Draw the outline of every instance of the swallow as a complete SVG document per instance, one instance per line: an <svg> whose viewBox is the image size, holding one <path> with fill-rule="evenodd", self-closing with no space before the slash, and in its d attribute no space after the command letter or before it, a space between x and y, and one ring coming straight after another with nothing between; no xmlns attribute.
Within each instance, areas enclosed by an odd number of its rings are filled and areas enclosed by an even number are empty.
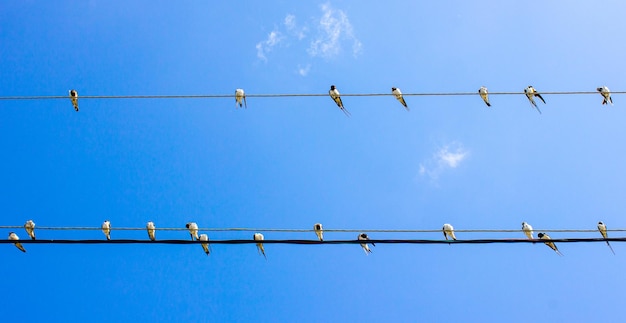
<svg viewBox="0 0 626 323"><path fill-rule="evenodd" d="M148 234L149 238L151 241L155 241L155 232L156 228L154 222L150 221L148 222L147 223L146 227Z"/></svg>
<svg viewBox="0 0 626 323"><path fill-rule="evenodd" d="M256 244L259 254L261 254L262 253L265 258L266 259L267 259L266 256L264 249L263 243L259 242L256 243ZM254 233L253 238L256 241L263 241L264 239L264 238L263 234L259 233Z"/></svg>
<svg viewBox="0 0 626 323"><path fill-rule="evenodd" d="M330 97L332 98L337 105L348 117L352 115L350 113L343 105L342 100L341 100L339 91L336 89L335 85L331 85L329 92Z"/></svg>
<svg viewBox="0 0 626 323"><path fill-rule="evenodd" d="M73 89L69 91L69 95L73 106L76 112L80 111L79 110L78 103L78 94L76 90Z"/></svg>
<svg viewBox="0 0 626 323"><path fill-rule="evenodd" d="M320 241L323 241L323 228L321 223L315 223L313 228L317 236Z"/></svg>
<svg viewBox="0 0 626 323"><path fill-rule="evenodd" d="M399 88L391 87L392 93L399 102L404 106L407 111L410 111L402 95L402 93Z"/></svg>
<svg viewBox="0 0 626 323"><path fill-rule="evenodd" d="M533 97L538 97L544 104L546 103L544 99L542 97L532 86L528 86L528 87L524 89L524 92L530 102L537 110L541 115L541 112L536 103Z"/></svg>
<svg viewBox="0 0 626 323"><path fill-rule="evenodd" d="M197 241L199 239L198 232L198 225L194 222L188 222L186 225L186 227L189 231L191 238L192 242L194 239L194 237Z"/></svg>
<svg viewBox="0 0 626 323"><path fill-rule="evenodd" d="M488 90L485 86L481 86L478 92L480 96L489 108L492 105L489 103L488 94Z"/></svg>
<svg viewBox="0 0 626 323"><path fill-rule="evenodd" d="M105 235L107 240L111 240L110 236L110 232L111 228L110 222L109 220L105 220L102 225L101 227L103 232Z"/></svg>
<svg viewBox="0 0 626 323"><path fill-rule="evenodd" d="M246 109L247 107L247 105L245 93L243 89L236 89L235 95L236 101L236 106L239 105L239 107L242 107L242 100L243 102L243 106L244 104Z"/></svg>
<svg viewBox="0 0 626 323"><path fill-rule="evenodd" d="M372 252L369 247L367 243L361 243L360 245L363 249L366 254L367 255ZM358 240L365 241L371 240L370 239L366 233L360 233L358 236ZM375 246L375 244L371 242L372 246Z"/></svg>
<svg viewBox="0 0 626 323"><path fill-rule="evenodd" d="M445 223L447 224L444 224L442 229L444 236L445 239L448 240L450 238L454 240L456 240L455 234L454 233L454 229L452 225Z"/></svg>
<svg viewBox="0 0 626 323"><path fill-rule="evenodd" d="M35 228L35 224L32 220L28 220L25 224L24 227L26 231L32 240L34 240L36 239L34 230Z"/></svg>
<svg viewBox="0 0 626 323"><path fill-rule="evenodd" d="M551 239L548 234L542 233L538 233L538 238L542 240L546 240L544 243L557 253L558 255L563 256L563 255L558 249L554 243L550 241Z"/></svg>
<svg viewBox="0 0 626 323"><path fill-rule="evenodd" d="M525 222L522 222L522 230L524 233L528 238L528 239L533 240L533 230L532 226Z"/></svg>
<svg viewBox="0 0 626 323"><path fill-rule="evenodd" d="M200 234L199 239L197 240L204 241L208 241L205 243L201 243L202 247L204 251L207 255L207 257L210 253L209 245L208 243L209 239L207 234Z"/></svg>
<svg viewBox="0 0 626 323"><path fill-rule="evenodd" d="M597 225L597 227L604 239L606 239L608 238L606 225L601 221L599 221ZM607 244L613 253L614 255L615 253L608 241L606 241Z"/></svg>
<svg viewBox="0 0 626 323"><path fill-rule="evenodd" d="M23 247L21 243L17 242L19 241L19 237L14 232L10 232L8 238L10 240L17 241L13 243L17 248L23 252L26 252L25 248Z"/></svg>
<svg viewBox="0 0 626 323"><path fill-rule="evenodd" d="M597 88L597 91L603 96L603 100L602 105L608 104L609 102L612 106L613 104L613 102L611 96L610 91L607 86L604 86Z"/></svg>

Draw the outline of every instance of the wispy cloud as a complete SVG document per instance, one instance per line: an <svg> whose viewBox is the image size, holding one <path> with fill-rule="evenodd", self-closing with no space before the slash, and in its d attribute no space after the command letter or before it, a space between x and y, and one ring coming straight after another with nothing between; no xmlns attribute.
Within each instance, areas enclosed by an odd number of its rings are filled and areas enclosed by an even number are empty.
<svg viewBox="0 0 626 323"><path fill-rule="evenodd" d="M422 176L428 176L431 180L436 181L444 171L456 168L469 156L470 152L459 143L455 141L440 148L434 153L432 157L419 164L419 174Z"/></svg>
<svg viewBox="0 0 626 323"><path fill-rule="evenodd" d="M257 57L265 61L267 61L266 53L269 53L272 49L275 46L283 40L283 38L280 33L281 32L275 31L271 31L268 35L267 39L256 44L257 53Z"/></svg>
<svg viewBox="0 0 626 323"><path fill-rule="evenodd" d="M336 57L343 53L344 47L351 46L353 56L358 56L362 51L362 44L355 35L353 27L344 11L332 7L329 3L320 5L321 15L308 20L303 24L299 23L295 15L290 13L286 15L281 24L268 34L267 39L256 43L257 57L261 60L268 62L268 55L278 44L293 51L303 50L302 54L308 54L309 60L316 58L328 59ZM308 75L312 65L310 61L303 64L299 64L296 70L299 75L304 76ZM295 53L295 57L305 57L308 55L299 55ZM290 46L294 43L300 44L302 46Z"/></svg>
<svg viewBox="0 0 626 323"><path fill-rule="evenodd" d="M308 72L309 73L311 65L309 64L308 64L304 67L303 67L300 65L298 65L298 74L300 74L302 76L307 76Z"/></svg>
<svg viewBox="0 0 626 323"><path fill-rule="evenodd" d="M332 8L330 4L327 3L320 6L323 14L319 21L318 32L314 40L311 41L307 52L313 57L317 57L330 58L338 55L342 49L342 41L352 42L352 51L355 56L361 52L362 48L362 43L355 37L352 26L347 16L343 11Z"/></svg>

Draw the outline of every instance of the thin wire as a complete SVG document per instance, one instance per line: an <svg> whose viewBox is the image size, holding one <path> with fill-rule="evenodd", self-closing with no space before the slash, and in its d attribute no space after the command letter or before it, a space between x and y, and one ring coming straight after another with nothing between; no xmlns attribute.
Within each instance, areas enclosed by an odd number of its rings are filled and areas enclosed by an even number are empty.
<svg viewBox="0 0 626 323"><path fill-rule="evenodd" d="M441 233L442 229L323 229L324 232L367 232L396 233ZM291 229L269 228L199 228L198 231L217 232L224 232L228 231L243 232L314 232L314 229ZM500 233L523 232L521 229L454 229L455 233ZM37 226L35 230L83 231L101 231L102 227L55 227ZM534 232L557 232L574 233L593 232L598 233L598 229L533 229ZM148 230L144 227L140 228L136 227L111 227L110 231L143 231ZM188 231L188 228L156 228L155 231ZM0 225L0 229L23 229L25 226L14 226ZM607 229L607 232L626 232L626 229Z"/></svg>
<svg viewBox="0 0 626 323"><path fill-rule="evenodd" d="M198 95L107 95L94 95L80 96L78 100L91 99L202 99L225 98L235 98L234 94L202 94ZM325 93L323 94L246 94L246 98L263 98L286 97L325 97L329 95ZM479 94L476 92L436 92L432 93L403 93L402 96L474 96ZM69 99L69 96L3 96L0 100L40 100L63 99ZM548 95L587 95L591 94L596 95L600 93L596 91L554 91L552 92L539 92L539 94ZM349 93L340 95L344 97L363 97L386 96L394 96L390 93ZM489 95L525 95L525 92L490 92ZM611 94L626 94L626 91L611 91Z"/></svg>
<svg viewBox="0 0 626 323"><path fill-rule="evenodd" d="M626 242L626 237L620 237L618 238L571 238L544 240L536 239L483 239L461 240L435 240L413 239L392 239L368 240L364 243L377 244L469 244L520 243L543 243L547 241L558 243L579 243L602 242ZM148 240L121 239L115 240L41 240L29 240L25 239L18 242L25 244L200 244L204 243L215 244L255 244L260 242L255 240L209 240L208 242L196 240L158 240L154 241ZM284 240L263 240L262 244L291 244L310 245L333 244L361 244L365 242L361 240L301 240L288 239ZM0 244L5 243L16 243L12 240L0 240Z"/></svg>

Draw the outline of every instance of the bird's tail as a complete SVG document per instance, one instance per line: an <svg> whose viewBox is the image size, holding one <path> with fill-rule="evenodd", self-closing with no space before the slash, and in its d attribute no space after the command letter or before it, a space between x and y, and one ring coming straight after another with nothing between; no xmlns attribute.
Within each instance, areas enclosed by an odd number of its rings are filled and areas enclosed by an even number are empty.
<svg viewBox="0 0 626 323"><path fill-rule="evenodd" d="M533 101L533 103L537 111L541 114L542 114L541 110L540 110L536 104L535 105Z"/></svg>
<svg viewBox="0 0 626 323"><path fill-rule="evenodd" d="M345 107L341 107L341 109L344 113L346 116L350 117L351 115L351 114Z"/></svg>
<svg viewBox="0 0 626 323"><path fill-rule="evenodd" d="M609 243L610 242L606 241L607 245L610 249L615 256L615 253L612 247Z"/></svg>
<svg viewBox="0 0 626 323"><path fill-rule="evenodd" d="M491 107L491 104L489 102L485 101L486 105L489 107Z"/></svg>

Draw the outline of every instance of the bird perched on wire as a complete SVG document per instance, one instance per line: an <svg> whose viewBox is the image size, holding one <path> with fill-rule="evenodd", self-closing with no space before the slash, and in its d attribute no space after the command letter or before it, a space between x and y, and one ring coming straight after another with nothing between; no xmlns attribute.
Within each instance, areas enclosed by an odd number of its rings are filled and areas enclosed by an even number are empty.
<svg viewBox="0 0 626 323"><path fill-rule="evenodd" d="M443 225L442 229L444 236L444 237L447 241L450 238L454 240L456 240L455 234L454 233L454 229L452 225L447 223Z"/></svg>
<svg viewBox="0 0 626 323"><path fill-rule="evenodd" d="M368 243L367 242L365 243L361 243L360 245L363 249L366 254L367 255L372 252L368 245ZM358 236L358 240L362 241L369 241L370 239L366 233L360 233ZM375 244L371 242L372 246L375 246Z"/></svg>
<svg viewBox="0 0 626 323"><path fill-rule="evenodd" d="M146 227L149 238L151 241L155 241L155 234L156 228L154 222L150 221L148 223L147 221Z"/></svg>
<svg viewBox="0 0 626 323"><path fill-rule="evenodd" d="M541 112L536 103L534 99L534 97L538 97L545 104L546 104L545 100L542 97L534 88L533 86L528 86L528 87L524 89L525 94L530 102L537 110L541 115Z"/></svg>
<svg viewBox="0 0 626 323"><path fill-rule="evenodd" d="M391 87L392 93L399 102L404 106L407 111L410 111L402 95L402 93L399 88Z"/></svg>
<svg viewBox="0 0 626 323"><path fill-rule="evenodd" d="M528 239L533 240L533 230L532 226L525 222L522 222L522 230L527 237Z"/></svg>
<svg viewBox="0 0 626 323"><path fill-rule="evenodd" d="M198 241L204 241L201 244L204 251L207 255L207 257L210 253L209 242L208 244L209 239L207 234L200 234Z"/></svg>
<svg viewBox="0 0 626 323"><path fill-rule="evenodd" d="M21 243L17 242L19 241L19 237L14 232L10 232L8 238L10 240L15 241L14 244L17 248L23 252L26 252L25 248L23 247Z"/></svg>
<svg viewBox="0 0 626 323"><path fill-rule="evenodd" d="M342 101L340 97L340 94L335 85L331 85L329 92L330 96L337 105L348 117L351 116L350 112L344 107Z"/></svg>
<svg viewBox="0 0 626 323"><path fill-rule="evenodd" d="M111 240L110 234L111 226L110 222L109 220L105 220L102 224L101 229L102 227L102 231L105 235L107 240Z"/></svg>
<svg viewBox="0 0 626 323"><path fill-rule="evenodd" d="M599 221L597 225L597 227L601 234L604 239L608 239L607 229L605 224L601 221ZM608 241L606 241L606 243L609 247L611 250L614 255L615 253Z"/></svg>
<svg viewBox="0 0 626 323"><path fill-rule="evenodd" d="M603 100L602 105L608 104L609 102L612 106L613 104L613 102L611 96L610 91L607 86L604 86L597 88L597 90L603 96Z"/></svg>
<svg viewBox="0 0 626 323"><path fill-rule="evenodd" d="M323 241L323 228L321 223L315 223L313 229L314 227L314 232L315 232L317 236L320 241Z"/></svg>
<svg viewBox="0 0 626 323"><path fill-rule="evenodd" d="M78 103L78 94L76 90L73 89L69 91L69 95L73 106L76 112L80 111L79 110Z"/></svg>
<svg viewBox="0 0 626 323"><path fill-rule="evenodd" d="M34 229L35 231L35 224L32 220L28 220L24 225L24 227L26 231L32 240L34 240L36 239Z"/></svg>
<svg viewBox="0 0 626 323"><path fill-rule="evenodd" d="M189 231L191 238L192 242L193 241L195 237L195 241L199 239L198 232L198 225L194 222L188 222L186 225L186 227Z"/></svg>
<svg viewBox="0 0 626 323"><path fill-rule="evenodd" d="M485 86L481 86L478 92L480 96L489 108L492 105L489 103L488 94L488 90Z"/></svg>
<svg viewBox="0 0 626 323"><path fill-rule="evenodd" d="M538 233L538 238L542 240L545 240L544 243L558 254L558 255L563 256L563 255L558 249L556 246L551 240L550 236L544 233Z"/></svg>
<svg viewBox="0 0 626 323"><path fill-rule="evenodd" d="M247 109L247 105L245 93L243 89L236 89L235 95L236 101L236 106L239 105L239 107L242 107L242 102L243 100L243 104Z"/></svg>
<svg viewBox="0 0 626 323"><path fill-rule="evenodd" d="M262 252L262 254L267 260L266 255L264 249L263 243L261 241L265 240L264 239L264 235L260 233L254 233L253 238L253 239L258 242L256 243L257 249L260 255Z"/></svg>

